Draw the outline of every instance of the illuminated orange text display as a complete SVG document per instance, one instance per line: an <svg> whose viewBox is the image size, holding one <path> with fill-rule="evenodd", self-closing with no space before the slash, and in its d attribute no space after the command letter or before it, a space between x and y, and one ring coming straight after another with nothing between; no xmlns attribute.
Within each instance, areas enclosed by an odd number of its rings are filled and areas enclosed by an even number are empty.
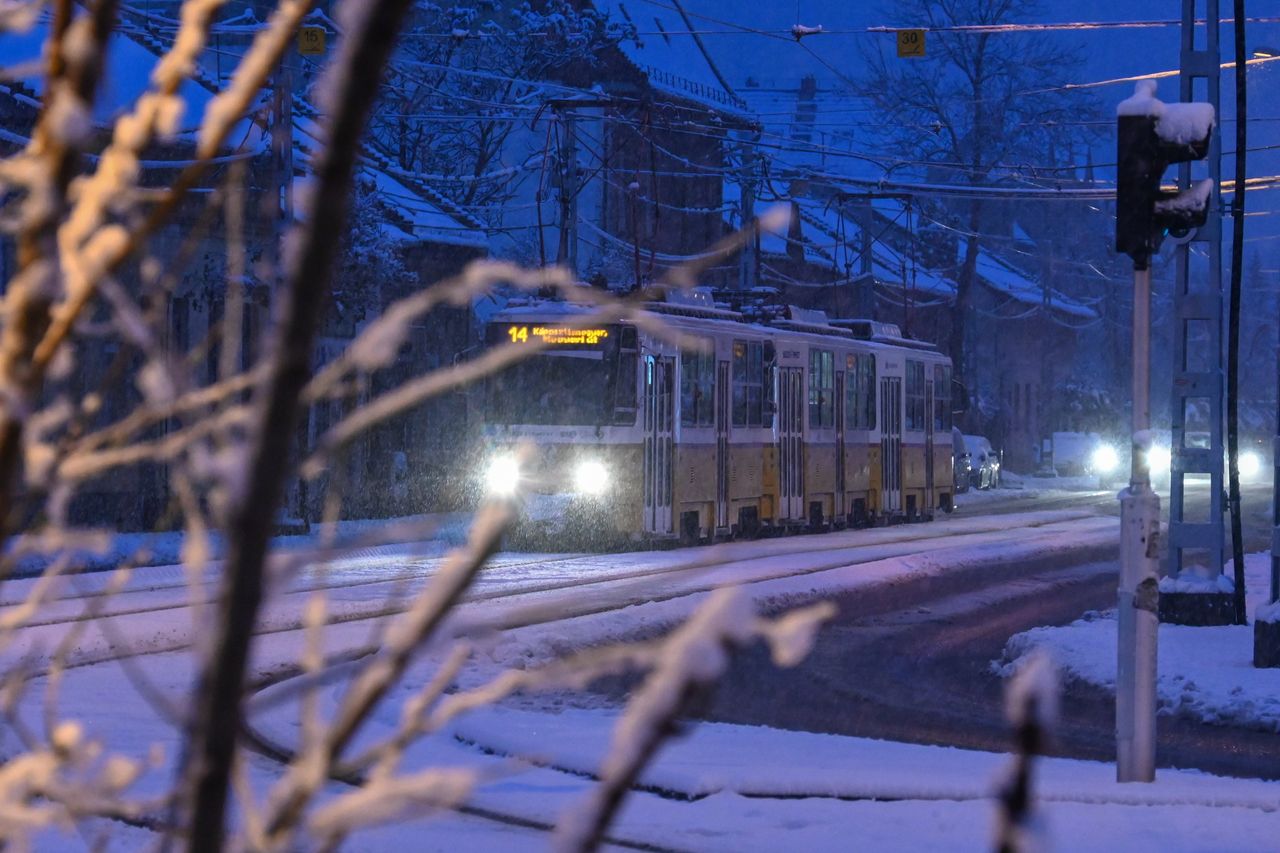
<svg viewBox="0 0 1280 853"><path fill-rule="evenodd" d="M602 328L577 329L553 326L529 325L513 325L507 328L507 333L512 343L524 343L534 340L540 341L549 346L599 346L609 335L609 330Z"/></svg>

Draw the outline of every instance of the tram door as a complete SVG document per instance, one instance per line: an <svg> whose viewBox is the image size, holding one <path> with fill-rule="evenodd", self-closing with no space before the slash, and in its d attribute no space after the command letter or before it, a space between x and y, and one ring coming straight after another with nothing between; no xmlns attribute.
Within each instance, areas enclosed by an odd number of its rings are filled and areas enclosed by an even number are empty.
<svg viewBox="0 0 1280 853"><path fill-rule="evenodd" d="M716 526L722 529L729 525L729 477L730 459L729 436L730 406L730 362L726 360L718 361L715 389L715 404L717 463Z"/></svg>
<svg viewBox="0 0 1280 853"><path fill-rule="evenodd" d="M881 443L882 488L881 505L882 512L900 512L902 508L901 458L902 428L902 377L883 377L881 381L880 393Z"/></svg>
<svg viewBox="0 0 1280 853"><path fill-rule="evenodd" d="M673 384L673 359L646 355L644 359L644 425L645 429L643 467L645 531L657 534L668 534L672 531Z"/></svg>
<svg viewBox="0 0 1280 853"><path fill-rule="evenodd" d="M847 490L846 484L845 407L845 386L847 373L838 370L835 377L835 395L836 461L835 492L833 503L833 514L836 519L843 519L848 511L845 505Z"/></svg>
<svg viewBox="0 0 1280 853"><path fill-rule="evenodd" d="M779 372L779 469L780 517L786 519L804 519L803 496L803 433L804 413L806 402L802 368L782 368Z"/></svg>
<svg viewBox="0 0 1280 853"><path fill-rule="evenodd" d="M935 490L934 453L934 384L932 375L926 374L925 389L925 415L924 419L925 433L925 484L924 505L918 510L922 516L928 517L936 505L934 490Z"/></svg>

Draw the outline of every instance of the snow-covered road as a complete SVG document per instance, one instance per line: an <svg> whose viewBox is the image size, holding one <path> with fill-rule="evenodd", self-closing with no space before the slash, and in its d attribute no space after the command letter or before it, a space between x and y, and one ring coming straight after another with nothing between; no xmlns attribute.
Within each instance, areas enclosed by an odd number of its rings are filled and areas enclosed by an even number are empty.
<svg viewBox="0 0 1280 853"><path fill-rule="evenodd" d="M537 666L577 649L662 632L695 610L717 585L740 583L763 610L815 599L898 594L911 583L942 590L962 577L1070 576L1069 566L1115 548L1117 520L1080 509L949 518L932 524L724 544L715 547L615 554L501 554L483 571L448 630L474 646L471 663L456 680L460 690L476 687L503 671ZM612 837L622 846L679 850L847 849L851 831L876 849L982 848L995 810L989 794L1002 755L712 724L696 740L676 742L628 805ZM73 578L36 604L32 627L10 636L3 656L36 675L18 710L30 730L39 730L51 690L61 717L79 720L109 750L141 755L156 746L163 754L137 784L139 794L160 794L169 782L181 739L168 715L185 702L201 637L199 612L213 594L210 580L197 584L196 608L180 568L137 569L118 595L107 595L108 574ZM586 792L617 712L607 692L574 700L575 709L562 711L563 694L527 697L513 705L461 719L446 731L418 743L405 758L405 770L442 765L479 769L487 779L461 812L356 835L353 850L546 849L545 827ZM264 613L250 676L262 689L250 701L255 729L287 751L301 734L293 679L306 644L301 626L306 602L322 592L327 602L326 655L369 654L378 648L380 627L429 581L442 562L438 543L378 547L293 573ZM1267 783L1225 783L1197 774L1163 774L1159 785L1141 793L1109 783L1109 767L1085 762L1049 762L1046 807L1053 826L1098 850L1111 832L1151 832L1152 844L1125 843L1121 849L1197 849L1172 843L1192 836L1162 828L1223 819L1231 826L1225 845L1248 850L1279 828ZM447 648L434 645L379 708L352 750L386 735L398 724L398 709L433 673ZM263 796L282 771L270 755L247 756L248 787ZM3 587L3 616L37 591L35 581L14 581ZM51 832L41 838L41 849L80 849L80 839ZM344 688L337 684L321 689L321 708L333 710ZM148 838L143 830L125 830L116 849L131 849ZM1004 598L1035 595L1030 583L1001 592ZM333 781L322 795L330 800L350 790ZM973 607L1002 605L997 599L972 601Z"/></svg>
<svg viewBox="0 0 1280 853"><path fill-rule="evenodd" d="M501 554L482 571L462 611L471 623L495 627L542 623L694 595L724 584L795 580L815 589L850 567L942 551L971 561L988 559L1018 548L1067 548L1107 539L1116 522L1086 512L1061 510L941 521L933 524L734 543L705 548L584 555ZM8 638L2 659L37 667L59 648L68 666L84 665L118 656L187 649L198 629L192 615L209 604L214 591L212 578L189 586L180 566L137 568L117 590L111 573L64 577L60 588L46 589L35 580L14 580L5 585L1 605L9 614L24 606L32 609L21 632ZM372 549L321 565L306 565L290 577L260 618L260 634L280 635L300 630L305 602L318 592L325 595L331 624L375 621L399 612L441 564L435 543ZM775 587L764 592L775 596L785 591Z"/></svg>

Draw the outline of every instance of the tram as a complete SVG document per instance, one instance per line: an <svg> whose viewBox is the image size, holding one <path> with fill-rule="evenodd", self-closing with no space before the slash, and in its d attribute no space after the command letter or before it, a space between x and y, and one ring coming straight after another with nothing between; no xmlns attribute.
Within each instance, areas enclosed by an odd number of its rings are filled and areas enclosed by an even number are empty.
<svg viewBox="0 0 1280 853"><path fill-rule="evenodd" d="M484 485L493 494L520 496L525 530L575 530L602 544L660 540L705 541L742 536L926 520L952 508L951 363L931 345L904 338L895 325L865 320L831 321L821 312L790 307L768 320L753 319L714 303L709 292L695 290L646 307L673 334L649 334L650 324L617 323L583 327L588 309L549 300L509 307L491 318L486 333L489 344L543 342L540 351L490 379L486 393ZM522 441L533 446L519 463L513 448Z"/></svg>

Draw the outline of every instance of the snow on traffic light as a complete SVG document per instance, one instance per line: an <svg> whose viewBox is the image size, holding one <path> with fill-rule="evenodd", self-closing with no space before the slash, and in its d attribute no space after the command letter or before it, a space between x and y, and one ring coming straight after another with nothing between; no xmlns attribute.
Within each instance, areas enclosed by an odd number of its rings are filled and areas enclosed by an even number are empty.
<svg viewBox="0 0 1280 853"><path fill-rule="evenodd" d="M1117 106L1117 165L1116 251L1130 255L1136 269L1146 269L1166 234L1180 236L1205 224L1214 187L1212 179L1204 179L1180 191L1166 191L1161 188L1162 175L1170 165L1204 158L1207 154L1215 121L1214 107L1208 103L1164 103L1155 97L1156 82L1144 80L1137 83L1135 94Z"/></svg>

